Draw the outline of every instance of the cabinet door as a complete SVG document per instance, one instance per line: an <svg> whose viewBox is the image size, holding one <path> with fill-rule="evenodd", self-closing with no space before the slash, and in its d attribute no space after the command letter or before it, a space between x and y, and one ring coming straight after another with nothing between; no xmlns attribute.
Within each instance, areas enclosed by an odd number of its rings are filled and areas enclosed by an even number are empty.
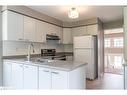
<svg viewBox="0 0 127 95"><path fill-rule="evenodd" d="M36 41L39 42L46 42L46 36L47 28L48 28L46 23L38 20L36 20Z"/></svg>
<svg viewBox="0 0 127 95"><path fill-rule="evenodd" d="M72 28L63 28L63 44L72 44L73 41L72 36Z"/></svg>
<svg viewBox="0 0 127 95"><path fill-rule="evenodd" d="M23 64L15 63L13 63L12 66L12 85L13 89L23 89Z"/></svg>
<svg viewBox="0 0 127 95"><path fill-rule="evenodd" d="M23 86L24 84L24 89L38 89L38 67L30 65L24 65L24 81Z"/></svg>
<svg viewBox="0 0 127 95"><path fill-rule="evenodd" d="M97 24L95 25L90 25L86 27L87 33L90 35L97 35L98 31L98 25Z"/></svg>
<svg viewBox="0 0 127 95"><path fill-rule="evenodd" d="M125 69L124 74L124 84L126 90L127 88L127 66L125 66L124 69Z"/></svg>
<svg viewBox="0 0 127 95"><path fill-rule="evenodd" d="M73 33L73 37L78 36L88 35L86 30L86 26L82 26L84 27L80 27L72 28Z"/></svg>
<svg viewBox="0 0 127 95"><path fill-rule="evenodd" d="M59 41L61 44L63 40L63 32L62 27L54 26L55 31L54 29L54 31L57 36L59 36L60 40Z"/></svg>
<svg viewBox="0 0 127 95"><path fill-rule="evenodd" d="M36 23L35 19L25 16L24 17L24 39L28 41L35 41L36 39Z"/></svg>
<svg viewBox="0 0 127 95"><path fill-rule="evenodd" d="M40 67L39 68L39 89L51 89L51 69Z"/></svg>
<svg viewBox="0 0 127 95"><path fill-rule="evenodd" d="M4 61L3 66L3 86L8 87L12 87L12 66L11 62L8 62Z"/></svg>
<svg viewBox="0 0 127 95"><path fill-rule="evenodd" d="M59 36L60 40L60 44L62 41L62 27L59 27L55 25L49 24L47 24L47 30L46 34L51 34Z"/></svg>
<svg viewBox="0 0 127 95"><path fill-rule="evenodd" d="M51 72L52 76L52 89L67 89L68 87L68 73L66 71L54 70L54 68Z"/></svg>
<svg viewBox="0 0 127 95"><path fill-rule="evenodd" d="M23 40L23 16L14 12L9 11L5 11L4 13L3 11L3 39L6 40Z"/></svg>

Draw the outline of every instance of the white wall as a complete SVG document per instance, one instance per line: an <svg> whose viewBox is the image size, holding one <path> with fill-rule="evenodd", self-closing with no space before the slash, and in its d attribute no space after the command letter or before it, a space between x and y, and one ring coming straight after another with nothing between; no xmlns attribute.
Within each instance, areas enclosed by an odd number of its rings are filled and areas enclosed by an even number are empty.
<svg viewBox="0 0 127 95"><path fill-rule="evenodd" d="M17 41L13 42L12 42L7 41L3 42L3 56L19 55L26 55L27 53L27 49L28 43L24 42L17 42L19 41L15 42ZM41 53L41 49L56 49L57 52L64 52L64 46L61 44L55 44L51 43L53 44L49 43L45 44L39 43L34 43L35 53L36 54L40 54Z"/></svg>

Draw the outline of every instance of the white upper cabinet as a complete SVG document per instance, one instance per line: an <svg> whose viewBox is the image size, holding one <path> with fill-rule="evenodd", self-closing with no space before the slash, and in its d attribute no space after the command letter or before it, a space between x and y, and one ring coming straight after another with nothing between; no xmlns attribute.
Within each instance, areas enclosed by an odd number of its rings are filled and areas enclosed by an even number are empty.
<svg viewBox="0 0 127 95"><path fill-rule="evenodd" d="M46 33L48 30L47 23L37 20L36 21L36 42L46 42Z"/></svg>
<svg viewBox="0 0 127 95"><path fill-rule="evenodd" d="M36 41L36 23L35 19L25 16L24 17L24 39L30 41Z"/></svg>
<svg viewBox="0 0 127 95"><path fill-rule="evenodd" d="M92 25L86 26L86 30L89 35L97 35L98 33L98 25L96 24L94 25Z"/></svg>
<svg viewBox="0 0 127 95"><path fill-rule="evenodd" d="M63 44L72 44L73 40L72 39L72 28L63 28Z"/></svg>
<svg viewBox="0 0 127 95"><path fill-rule="evenodd" d="M62 38L63 40L62 35L63 37L62 27L57 26L52 24L47 24L48 28L47 26L48 32L47 30L46 34L51 34L59 36L60 39L60 43L62 43Z"/></svg>
<svg viewBox="0 0 127 95"><path fill-rule="evenodd" d="M4 11L2 14L2 21L3 25L2 23L3 27L2 30L3 28L3 40L23 40L23 15L18 14L14 12L8 11Z"/></svg>
<svg viewBox="0 0 127 95"><path fill-rule="evenodd" d="M84 26L80 27L72 28L73 33L73 37L78 36L82 36L87 35L86 26Z"/></svg>

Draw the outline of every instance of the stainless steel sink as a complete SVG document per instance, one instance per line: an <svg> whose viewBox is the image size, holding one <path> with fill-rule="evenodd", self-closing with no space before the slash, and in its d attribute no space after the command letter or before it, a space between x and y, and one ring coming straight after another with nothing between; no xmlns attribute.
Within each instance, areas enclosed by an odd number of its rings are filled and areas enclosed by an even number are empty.
<svg viewBox="0 0 127 95"><path fill-rule="evenodd" d="M30 61L29 61L26 59L23 60L27 62L37 63L39 64L50 63L54 61L52 60L39 58L31 58Z"/></svg>

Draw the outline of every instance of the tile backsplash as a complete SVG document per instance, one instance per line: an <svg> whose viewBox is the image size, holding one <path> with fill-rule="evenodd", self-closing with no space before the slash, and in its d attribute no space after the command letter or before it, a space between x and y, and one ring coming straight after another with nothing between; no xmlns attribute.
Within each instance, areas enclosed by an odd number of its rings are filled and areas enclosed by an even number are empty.
<svg viewBox="0 0 127 95"><path fill-rule="evenodd" d="M3 44L3 56L7 56L18 55L26 55L27 53L27 48L29 43L25 42L13 41L4 41ZM56 52L72 52L72 45L65 45L61 44L47 43L43 44L45 43L32 43L34 44L34 48L35 50L34 54L40 54L42 48L43 49L56 49ZM32 51L31 52L32 54Z"/></svg>

